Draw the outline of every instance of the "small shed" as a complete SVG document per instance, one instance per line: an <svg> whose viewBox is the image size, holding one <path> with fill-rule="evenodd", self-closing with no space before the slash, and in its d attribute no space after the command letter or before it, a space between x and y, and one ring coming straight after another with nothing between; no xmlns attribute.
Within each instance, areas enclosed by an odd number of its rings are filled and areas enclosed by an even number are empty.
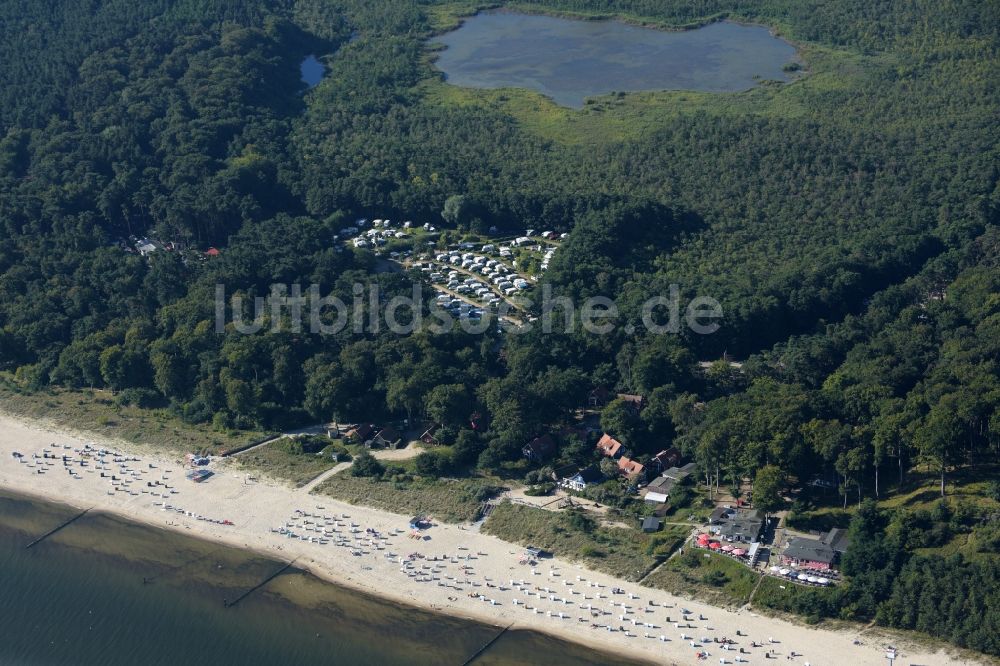
<svg viewBox="0 0 1000 666"><path fill-rule="evenodd" d="M652 533L660 530L663 521L658 517L653 516L649 516L642 519L641 530L646 533Z"/></svg>

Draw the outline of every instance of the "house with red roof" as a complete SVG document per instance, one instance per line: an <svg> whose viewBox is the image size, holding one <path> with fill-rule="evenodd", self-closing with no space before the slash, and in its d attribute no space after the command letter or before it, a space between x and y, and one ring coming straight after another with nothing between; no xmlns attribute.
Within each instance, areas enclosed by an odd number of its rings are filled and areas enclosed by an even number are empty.
<svg viewBox="0 0 1000 666"><path fill-rule="evenodd" d="M645 469L643 465L627 457L624 456L618 460L618 466L619 474L628 478L631 479L638 477L644 477L645 473Z"/></svg>
<svg viewBox="0 0 1000 666"><path fill-rule="evenodd" d="M622 443L616 440L609 435L605 433L598 441L595 448L600 454L610 458L616 458L621 455L623 446Z"/></svg>
<svg viewBox="0 0 1000 666"><path fill-rule="evenodd" d="M426 444L435 445L440 443L436 435L437 431L441 428L440 424L433 423L420 435L420 440Z"/></svg>

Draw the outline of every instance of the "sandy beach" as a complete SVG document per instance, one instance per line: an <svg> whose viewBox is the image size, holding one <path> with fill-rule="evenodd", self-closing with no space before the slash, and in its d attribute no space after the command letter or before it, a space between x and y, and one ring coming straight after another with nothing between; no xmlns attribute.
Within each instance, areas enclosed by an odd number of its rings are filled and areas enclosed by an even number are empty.
<svg viewBox="0 0 1000 666"><path fill-rule="evenodd" d="M332 582L419 607L504 626L540 631L615 653L663 664L718 663L826 665L885 665L885 646L890 642L898 648L897 664L939 665L986 663L928 651L881 632L874 634L814 628L756 614L750 609L726 610L615 579L559 559L543 559L534 565L523 563L524 548L458 525L434 524L416 537L409 527L409 517L343 503L265 480L248 483L245 473L223 462L209 466L216 474L203 484L190 481L180 456L158 455L126 444L53 429L41 423L0 414L0 487L19 493L118 515L137 522L253 550L284 560Z"/></svg>

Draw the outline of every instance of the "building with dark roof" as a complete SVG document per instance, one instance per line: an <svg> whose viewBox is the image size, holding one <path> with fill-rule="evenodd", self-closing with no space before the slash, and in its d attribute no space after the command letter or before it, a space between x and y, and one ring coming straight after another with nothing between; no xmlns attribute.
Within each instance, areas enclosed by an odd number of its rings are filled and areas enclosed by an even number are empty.
<svg viewBox="0 0 1000 666"><path fill-rule="evenodd" d="M603 475L595 464L588 467L580 470L574 475L562 479L559 484L561 487L579 492L584 490L587 486L594 483L598 483L604 480Z"/></svg>
<svg viewBox="0 0 1000 666"><path fill-rule="evenodd" d="M691 475L696 469L696 463L691 462L679 467L672 467L663 472L663 476L679 481Z"/></svg>
<svg viewBox="0 0 1000 666"><path fill-rule="evenodd" d="M345 438L350 441L358 443L363 443L369 440L376 430L374 425L369 423L363 423L347 431Z"/></svg>
<svg viewBox="0 0 1000 666"><path fill-rule="evenodd" d="M836 560L837 554L832 547L821 540L802 537L796 537L789 540L780 558L782 563L819 570L827 570L832 568Z"/></svg>
<svg viewBox="0 0 1000 666"><path fill-rule="evenodd" d="M432 423L420 436L421 441L427 444L439 444L436 434L440 428L440 424Z"/></svg>
<svg viewBox="0 0 1000 666"><path fill-rule="evenodd" d="M388 448L393 449L397 448L402 441L402 437L392 426L387 426L376 433L370 442L366 442L366 446Z"/></svg>
<svg viewBox="0 0 1000 666"><path fill-rule="evenodd" d="M721 538L731 542L753 543L759 540L764 524L762 516L755 510L738 512L721 519L718 525L713 529Z"/></svg>
<svg viewBox="0 0 1000 666"><path fill-rule="evenodd" d="M731 514L734 513L733 509L725 507L718 507L713 511L708 520L709 524L713 525L720 524L730 517Z"/></svg>
<svg viewBox="0 0 1000 666"><path fill-rule="evenodd" d="M637 415L645 408L646 404L644 397L639 395L620 393L616 397L623 402Z"/></svg>
<svg viewBox="0 0 1000 666"><path fill-rule="evenodd" d="M555 443L549 435L543 435L545 436L537 437L525 445L522 450L523 455L530 460L538 462L544 461L554 454L557 448Z"/></svg>
<svg viewBox="0 0 1000 666"><path fill-rule="evenodd" d="M844 554L849 546L850 542L847 529L842 528L832 528L828 533L821 537L821 541L832 548L838 557Z"/></svg>
<svg viewBox="0 0 1000 666"><path fill-rule="evenodd" d="M660 476L655 479L646 486L644 499L648 502L657 503L666 502L674 487L693 472L695 468L695 463L689 463L681 467L673 467L667 470Z"/></svg>
<svg viewBox="0 0 1000 666"><path fill-rule="evenodd" d="M645 501L653 503L661 503L666 502L673 488L676 484L675 480L660 476L656 478L646 486L644 497Z"/></svg>
<svg viewBox="0 0 1000 666"><path fill-rule="evenodd" d="M662 450L650 459L649 466L653 468L655 472L659 473L665 470L678 465L682 457L680 451L674 447L669 449Z"/></svg>
<svg viewBox="0 0 1000 666"><path fill-rule="evenodd" d="M607 404L610 394L606 388L602 387L596 387L589 392L587 401L589 407L594 408L602 407Z"/></svg>
<svg viewBox="0 0 1000 666"><path fill-rule="evenodd" d="M648 533L659 531L661 527L662 522L660 518L652 516L643 518L641 525L642 531Z"/></svg>

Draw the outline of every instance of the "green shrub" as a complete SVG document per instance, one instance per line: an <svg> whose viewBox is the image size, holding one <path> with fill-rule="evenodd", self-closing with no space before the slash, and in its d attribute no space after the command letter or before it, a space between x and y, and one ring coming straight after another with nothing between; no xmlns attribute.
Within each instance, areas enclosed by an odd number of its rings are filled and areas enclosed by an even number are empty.
<svg viewBox="0 0 1000 666"><path fill-rule="evenodd" d="M593 519L579 511L570 511L565 514L565 521L571 529L588 534L594 531L596 525Z"/></svg>
<svg viewBox="0 0 1000 666"><path fill-rule="evenodd" d="M419 454L414 461L415 468L418 474L432 478L438 478L452 473L454 466L454 461L450 453L443 451L427 451Z"/></svg>
<svg viewBox="0 0 1000 666"><path fill-rule="evenodd" d="M122 391L118 394L115 400L116 404L120 406L134 406L142 408L150 408L155 407L163 403L163 398L157 391L146 388L130 388Z"/></svg>
<svg viewBox="0 0 1000 666"><path fill-rule="evenodd" d="M350 470L352 475L356 477L380 477L385 471L384 466L373 456L367 452L361 452L354 460Z"/></svg>
<svg viewBox="0 0 1000 666"><path fill-rule="evenodd" d="M341 443L332 443L323 448L321 452L324 457L331 458L336 454L338 462L346 462L352 460L352 457L349 451Z"/></svg>
<svg viewBox="0 0 1000 666"><path fill-rule="evenodd" d="M729 577L724 572L717 570L706 572L701 578L702 582L716 587L720 587L724 585L729 581Z"/></svg>
<svg viewBox="0 0 1000 666"><path fill-rule="evenodd" d="M593 546L589 545L583 545L579 550L579 556L585 558L591 557L602 558L607 554L603 551Z"/></svg>

